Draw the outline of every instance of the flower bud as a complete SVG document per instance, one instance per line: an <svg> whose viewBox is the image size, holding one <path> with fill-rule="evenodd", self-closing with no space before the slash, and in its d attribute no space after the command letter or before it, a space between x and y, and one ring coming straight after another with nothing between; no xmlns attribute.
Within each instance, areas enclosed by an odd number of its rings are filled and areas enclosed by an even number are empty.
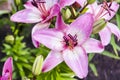
<svg viewBox="0 0 120 80"><path fill-rule="evenodd" d="M120 3L120 0L114 0L118 3Z"/></svg>
<svg viewBox="0 0 120 80"><path fill-rule="evenodd" d="M41 55L37 56L35 60L33 65L32 72L34 75L39 75L41 72L42 67L43 63L43 57L44 56Z"/></svg>
<svg viewBox="0 0 120 80"><path fill-rule="evenodd" d="M97 0L87 0L88 4L91 4L95 2Z"/></svg>
<svg viewBox="0 0 120 80"><path fill-rule="evenodd" d="M101 19L97 21L93 24L93 29L92 33L94 34L98 33L106 26L106 22L105 19Z"/></svg>
<svg viewBox="0 0 120 80"><path fill-rule="evenodd" d="M19 5L20 5L21 1L22 0L15 0L16 4Z"/></svg>
<svg viewBox="0 0 120 80"><path fill-rule="evenodd" d="M71 17L71 13L70 9L67 8L66 10L62 10L63 14L63 18L66 20L70 18Z"/></svg>
<svg viewBox="0 0 120 80"><path fill-rule="evenodd" d="M7 35L5 38L5 42L8 43L13 44L14 42L14 36L12 35Z"/></svg>

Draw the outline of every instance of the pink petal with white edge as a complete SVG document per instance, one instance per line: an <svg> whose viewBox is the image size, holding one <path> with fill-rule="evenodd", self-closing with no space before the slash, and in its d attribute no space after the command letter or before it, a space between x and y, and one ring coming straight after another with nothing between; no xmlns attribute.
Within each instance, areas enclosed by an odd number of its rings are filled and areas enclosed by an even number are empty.
<svg viewBox="0 0 120 80"><path fill-rule="evenodd" d="M61 7L61 9L65 7L65 6L69 6L73 4L76 0L59 0L59 3Z"/></svg>
<svg viewBox="0 0 120 80"><path fill-rule="evenodd" d="M53 50L55 50L59 51L63 50L63 46L64 46L63 42L63 38L64 34L63 33L58 31L54 29L44 29L37 31L32 35L33 37L32 38L38 42L45 45L47 47Z"/></svg>
<svg viewBox="0 0 120 80"><path fill-rule="evenodd" d="M46 3L45 4L46 9L48 10L56 4L58 3L58 0L45 0Z"/></svg>
<svg viewBox="0 0 120 80"><path fill-rule="evenodd" d="M85 78L87 76L88 72L88 60L87 55L83 48L81 47L77 47L79 46L75 47L75 48L71 50L67 49L63 51L63 58L65 62L73 71L76 75L77 76L80 78Z"/></svg>
<svg viewBox="0 0 120 80"><path fill-rule="evenodd" d="M42 72L46 72L49 71L55 67L63 61L63 60L62 56L60 52L52 51L51 51L46 58L43 64L42 71Z"/></svg>
<svg viewBox="0 0 120 80"><path fill-rule="evenodd" d="M78 43L79 45L80 43L80 45L84 43L84 41L86 41L89 37L92 31L93 22L93 18L91 14L87 13L88 14L85 14L79 17L73 22L70 24L70 28L69 26L67 32L66 30L67 34L71 34L73 36L77 35Z"/></svg>
<svg viewBox="0 0 120 80"><path fill-rule="evenodd" d="M88 9L87 12L93 14L94 18L95 19L96 19L97 15L101 8L101 6L98 6L97 1L94 2L94 3L87 6Z"/></svg>
<svg viewBox="0 0 120 80"><path fill-rule="evenodd" d="M40 15L40 12L38 11L34 11L31 9L25 9L20 11L19 11L16 13L12 15L10 19L12 19L10 20L16 22L29 23L33 23L40 22L42 19Z"/></svg>
<svg viewBox="0 0 120 80"><path fill-rule="evenodd" d="M3 67L2 76L6 75L8 71L10 74L10 80L12 80L12 66L13 64L12 57L9 57L5 62Z"/></svg>
<svg viewBox="0 0 120 80"><path fill-rule="evenodd" d="M120 39L120 30L119 29L115 24L111 23L108 22L107 25L107 29L108 27L110 31L116 36L117 36L118 40Z"/></svg>
<svg viewBox="0 0 120 80"><path fill-rule="evenodd" d="M45 20L42 21L42 23L44 23L48 21L55 16L57 16L59 14L60 10L60 6L57 4L56 4L50 9L49 13L50 12L49 16L47 16Z"/></svg>
<svg viewBox="0 0 120 80"><path fill-rule="evenodd" d="M55 27L56 29L61 30L65 29L65 28L69 26L63 22L65 21L63 21L61 13L60 12L57 16Z"/></svg>
<svg viewBox="0 0 120 80"><path fill-rule="evenodd" d="M111 7L109 8L115 11L110 11L110 12L111 15L110 16L108 12L105 16L101 17L104 18L106 18L104 19L109 20L114 17L116 13L119 8L119 4L117 2L113 1ZM108 11L104 11L103 15L104 14ZM109 2L108 5L110 4ZM100 6L101 6L101 5L100 4Z"/></svg>
<svg viewBox="0 0 120 80"><path fill-rule="evenodd" d="M48 29L48 27L49 27L50 23L44 23L43 25L42 23L39 23L34 26L32 30L32 35L37 31L41 30L41 29ZM39 47L40 43L38 42L32 38L32 41L35 47ZM34 37L32 36L32 37Z"/></svg>
<svg viewBox="0 0 120 80"><path fill-rule="evenodd" d="M102 44L105 46L109 44L111 39L111 34L112 34L108 28L106 27L99 32L99 33Z"/></svg>
<svg viewBox="0 0 120 80"><path fill-rule="evenodd" d="M91 38L89 39L82 45L86 52L89 53L100 53L104 51L104 47L101 42L95 39Z"/></svg>
<svg viewBox="0 0 120 80"><path fill-rule="evenodd" d="M32 9L36 7L34 6L30 3L34 0L31 0L27 1L24 5L24 7L27 9Z"/></svg>

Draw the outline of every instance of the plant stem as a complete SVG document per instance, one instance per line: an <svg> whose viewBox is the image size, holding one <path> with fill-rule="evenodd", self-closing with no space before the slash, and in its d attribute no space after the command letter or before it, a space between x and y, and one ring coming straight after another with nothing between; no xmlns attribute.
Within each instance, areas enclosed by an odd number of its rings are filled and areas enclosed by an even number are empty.
<svg viewBox="0 0 120 80"><path fill-rule="evenodd" d="M36 76L33 76L33 80L36 80Z"/></svg>

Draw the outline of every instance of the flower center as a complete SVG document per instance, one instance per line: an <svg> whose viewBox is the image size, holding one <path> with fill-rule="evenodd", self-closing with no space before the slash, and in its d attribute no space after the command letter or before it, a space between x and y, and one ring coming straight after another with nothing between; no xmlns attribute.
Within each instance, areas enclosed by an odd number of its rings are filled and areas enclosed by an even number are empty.
<svg viewBox="0 0 120 80"><path fill-rule="evenodd" d="M68 36L63 36L64 41L65 43L65 47L72 49L78 44L77 41L77 35L72 36L71 34L66 35Z"/></svg>
<svg viewBox="0 0 120 80"><path fill-rule="evenodd" d="M42 17L45 18L47 18L45 17L49 15L47 9L46 11L45 2L46 4L45 0L34 0L31 2L33 6L37 7L42 14Z"/></svg>
<svg viewBox="0 0 120 80"><path fill-rule="evenodd" d="M96 16L96 18L101 18L107 14L109 14L110 17L111 15L111 11L114 12L116 12L114 10L110 8L112 4L112 3L111 1L108 5L107 1L104 1L102 5L100 10ZM105 10L106 12L103 14L102 14Z"/></svg>

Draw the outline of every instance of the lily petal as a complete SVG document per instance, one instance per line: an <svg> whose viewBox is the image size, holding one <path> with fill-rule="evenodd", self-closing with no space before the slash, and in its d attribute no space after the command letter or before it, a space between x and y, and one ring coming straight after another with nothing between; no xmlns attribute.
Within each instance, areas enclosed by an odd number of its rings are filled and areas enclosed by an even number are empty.
<svg viewBox="0 0 120 80"><path fill-rule="evenodd" d="M75 35L77 35L78 42L80 45L89 38L90 35L92 31L93 22L93 18L91 14L87 13L79 17L73 22L70 24L70 26L67 31L67 34L70 34L74 36Z"/></svg>
<svg viewBox="0 0 120 80"><path fill-rule="evenodd" d="M97 15L101 8L101 6L98 6L97 1L94 2L94 3L87 6L88 9L87 12L93 14L93 15L95 19L96 14Z"/></svg>
<svg viewBox="0 0 120 80"><path fill-rule="evenodd" d="M63 40L63 35L64 37L63 33L58 31L54 29L44 29L37 31L32 35L34 40L35 40L40 43L45 45L47 47L53 50L58 50L59 51L63 50L63 45L64 47Z"/></svg>
<svg viewBox="0 0 120 80"><path fill-rule="evenodd" d="M120 39L120 30L119 29L115 24L111 23L108 22L107 24L107 28L109 28L109 29L113 34L117 36L118 40Z"/></svg>
<svg viewBox="0 0 120 80"><path fill-rule="evenodd" d="M48 10L53 6L58 3L58 0L45 0L46 3L45 4L46 9Z"/></svg>
<svg viewBox="0 0 120 80"><path fill-rule="evenodd" d="M110 30L106 27L99 32L99 33L102 44L105 46L109 44L111 39L111 34L112 34Z"/></svg>
<svg viewBox="0 0 120 80"><path fill-rule="evenodd" d="M61 9L65 7L66 6L68 6L74 3L76 0L60 0L59 3L61 7Z"/></svg>
<svg viewBox="0 0 120 80"><path fill-rule="evenodd" d="M43 64L42 71L43 72L45 72L49 71L55 67L63 61L63 59L61 53L62 52L51 51L46 58Z"/></svg>
<svg viewBox="0 0 120 80"><path fill-rule="evenodd" d="M35 7L31 4L32 0L30 0L28 1L24 4L24 7L27 9L34 9Z"/></svg>
<svg viewBox="0 0 120 80"><path fill-rule="evenodd" d="M50 13L49 16L47 16L45 20L42 21L42 23L44 23L48 21L55 16L57 16L60 11L60 6L57 4L56 4L50 9Z"/></svg>
<svg viewBox="0 0 120 80"><path fill-rule="evenodd" d="M12 57L9 57L4 64L2 74L2 76L5 76L8 71L10 74L10 80L12 80L12 68L13 62L12 61Z"/></svg>
<svg viewBox="0 0 120 80"><path fill-rule="evenodd" d="M42 29L47 29L49 27L50 23L46 23L42 24L43 23L39 23L35 25L32 30L32 38L33 36L33 34L37 31L41 30ZM32 41L35 47L39 47L40 43L35 40L34 39L33 37L32 40Z"/></svg>
<svg viewBox="0 0 120 80"><path fill-rule="evenodd" d="M91 38L89 39L82 45L86 52L89 53L102 53L100 52L104 51L104 47L101 42L95 39Z"/></svg>
<svg viewBox="0 0 120 80"><path fill-rule="evenodd" d="M76 47L72 50L67 49L63 51L63 58L65 62L75 73L79 78L83 78L87 76L88 72L88 60L87 55L82 47Z"/></svg>
<svg viewBox="0 0 120 80"><path fill-rule="evenodd" d="M56 22L55 27L56 25L56 29L61 30L65 29L65 28L69 26L63 22L65 21L63 21L61 13L60 12L57 16Z"/></svg>
<svg viewBox="0 0 120 80"><path fill-rule="evenodd" d="M31 9L26 9L19 11L16 13L12 15L10 19L11 19L11 21L17 22L30 23L34 23L42 21L42 19L40 15L40 11L34 11Z"/></svg>

